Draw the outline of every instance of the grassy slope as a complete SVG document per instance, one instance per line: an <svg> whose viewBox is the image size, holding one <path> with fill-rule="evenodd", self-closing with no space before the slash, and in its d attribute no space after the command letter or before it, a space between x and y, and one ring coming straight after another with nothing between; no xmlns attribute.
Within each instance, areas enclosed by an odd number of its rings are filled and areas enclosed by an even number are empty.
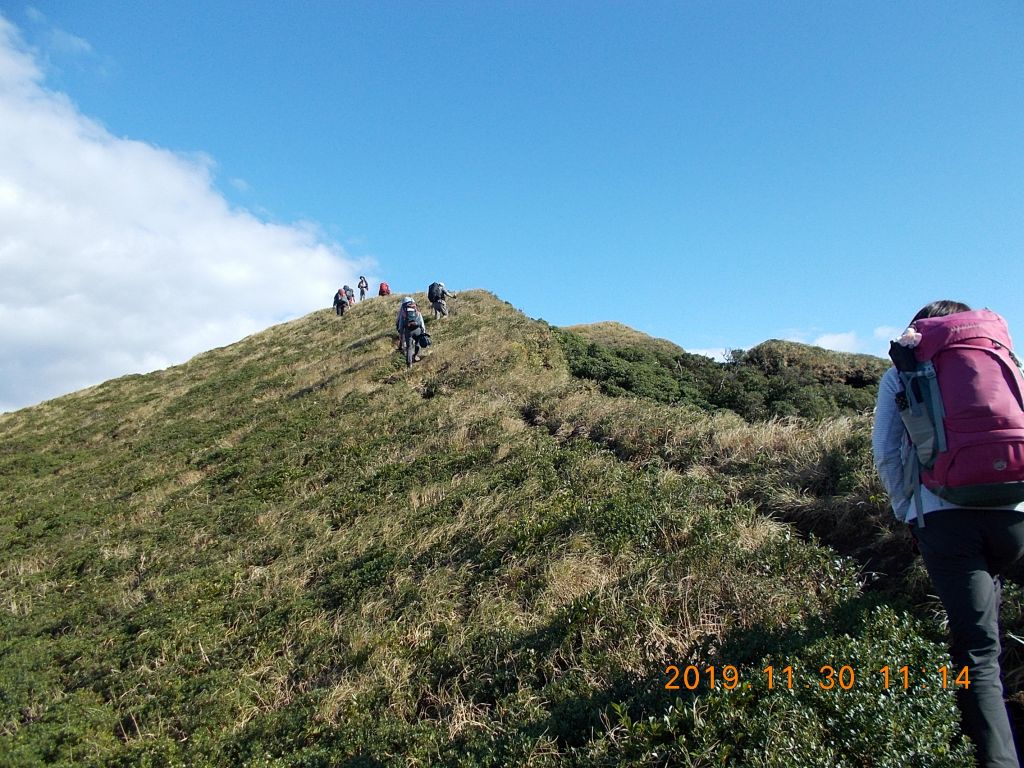
<svg viewBox="0 0 1024 768"><path fill-rule="evenodd" d="M0 765L621 765L836 765L857 754L857 765L968 765L962 755L944 753L956 721L948 692L881 690L872 671L884 663L939 664L944 655L931 630L861 591L858 561L797 534L783 519L804 528L857 533L861 550L890 547L895 539L869 466L866 417L805 426L795 421L749 425L737 417L605 395L569 376L553 331L482 291L460 293L455 316L431 328L436 346L409 372L394 351L390 331L398 299L372 299L340 319L325 309L162 372L131 376L0 418ZM750 689L665 692L665 666L689 663L739 666ZM814 672L825 662L855 666L859 683L852 692L821 692ZM769 662L798 669L796 690L767 690L762 668Z"/></svg>

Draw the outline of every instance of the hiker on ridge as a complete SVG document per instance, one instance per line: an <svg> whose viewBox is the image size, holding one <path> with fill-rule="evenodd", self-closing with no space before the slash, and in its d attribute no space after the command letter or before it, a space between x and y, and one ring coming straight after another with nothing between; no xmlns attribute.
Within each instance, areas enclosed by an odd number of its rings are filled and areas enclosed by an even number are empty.
<svg viewBox="0 0 1024 768"><path fill-rule="evenodd" d="M922 307L900 339L892 343L890 353L894 363L880 381L872 437L874 461L898 521L909 523L932 583L948 615L951 659L950 686L955 688L964 733L976 744L978 765L1019 768L1001 680L999 614L1002 574L1024 554L1024 463L1020 458L1024 435L1024 418L1018 398L1024 387L1024 377L1012 356L1006 322L989 310L973 311L961 302L937 301ZM957 430L943 428L946 419L956 420ZM992 422L1000 422L998 438L992 430ZM928 404L938 401L942 406L933 410Z"/></svg>
<svg viewBox="0 0 1024 768"><path fill-rule="evenodd" d="M434 319L448 316L448 312L447 299L452 299L457 298L456 294L448 292L443 282L434 282L428 288L428 299L431 303L434 313Z"/></svg>
<svg viewBox="0 0 1024 768"><path fill-rule="evenodd" d="M354 291L351 287L346 284L344 287L344 291L348 300L349 305L353 305L355 302L355 295Z"/></svg>
<svg viewBox="0 0 1024 768"><path fill-rule="evenodd" d="M343 288L339 288L334 297L333 305L337 315L343 316L349 304L348 298Z"/></svg>
<svg viewBox="0 0 1024 768"><path fill-rule="evenodd" d="M378 296L390 296L391 292L390 288L387 282L381 282L379 286Z"/></svg>
<svg viewBox="0 0 1024 768"><path fill-rule="evenodd" d="M425 322L414 301L411 297L404 297L401 303L396 321L396 329L399 335L399 350L405 351L408 365L421 360L418 354L421 338L426 335Z"/></svg>
<svg viewBox="0 0 1024 768"><path fill-rule="evenodd" d="M365 276L360 276L357 286L359 290L359 302L363 301L369 288L369 284Z"/></svg>

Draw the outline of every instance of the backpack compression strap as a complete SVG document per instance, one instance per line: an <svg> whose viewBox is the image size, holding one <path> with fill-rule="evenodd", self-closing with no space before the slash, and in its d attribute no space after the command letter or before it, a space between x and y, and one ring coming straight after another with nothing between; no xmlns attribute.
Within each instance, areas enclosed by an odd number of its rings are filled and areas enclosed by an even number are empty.
<svg viewBox="0 0 1024 768"><path fill-rule="evenodd" d="M943 423L945 414L939 395L933 367L928 363L923 365L921 371L899 373L903 389L897 396L897 406L900 417L909 436L917 457L923 467L931 467L938 453L947 449ZM928 407L931 399L932 408Z"/></svg>

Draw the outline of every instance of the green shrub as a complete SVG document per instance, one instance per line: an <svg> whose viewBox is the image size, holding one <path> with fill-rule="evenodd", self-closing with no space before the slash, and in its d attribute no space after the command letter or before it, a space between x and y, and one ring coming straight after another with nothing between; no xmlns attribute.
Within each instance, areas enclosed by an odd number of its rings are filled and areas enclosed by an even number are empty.
<svg viewBox="0 0 1024 768"><path fill-rule="evenodd" d="M963 768L973 765L969 743L958 738L952 676L949 689L943 691L938 668L950 662L932 643L924 639L914 621L885 607L872 611L851 635L826 631L804 647L794 646L740 667L735 690L725 690L720 670L734 661L727 646L719 656L694 660L700 672L689 679L701 682L700 695L680 695L662 709L631 714L626 704L612 706L609 717L621 730L608 736L606 757L624 765L730 765L772 768L867 766L874 768L903 768L907 766ZM719 673L715 689L707 689L708 667L717 664ZM898 668L909 666L907 689ZM888 689L881 671L886 666L890 671ZM771 689L766 670L770 666L773 672ZM676 682L686 693L682 677Z"/></svg>
<svg viewBox="0 0 1024 768"><path fill-rule="evenodd" d="M816 420L865 412L873 407L878 382L886 366L884 361L864 356L834 353L790 343L769 342L748 352L734 350L726 363L680 351L676 355L621 343L611 346L570 331L557 330L571 374L597 382L604 393L612 396L633 395L671 404L684 403L708 410L728 408L751 422L776 417L797 416Z"/></svg>

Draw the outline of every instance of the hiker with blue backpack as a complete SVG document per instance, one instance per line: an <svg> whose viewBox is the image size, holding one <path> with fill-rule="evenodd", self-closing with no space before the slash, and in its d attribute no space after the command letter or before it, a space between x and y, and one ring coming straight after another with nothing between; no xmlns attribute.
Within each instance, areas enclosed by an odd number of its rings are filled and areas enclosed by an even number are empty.
<svg viewBox="0 0 1024 768"><path fill-rule="evenodd" d="M960 302L938 301L921 308L904 334L890 346L893 363L880 382L872 436L874 460L898 521L908 523L934 587L948 614L951 660L950 687L955 687L964 733L975 742L979 766L1020 767L1005 702L1000 665L999 607L1003 573L1024 555L1024 372L1013 351L1005 320L989 309L974 311Z"/></svg>

